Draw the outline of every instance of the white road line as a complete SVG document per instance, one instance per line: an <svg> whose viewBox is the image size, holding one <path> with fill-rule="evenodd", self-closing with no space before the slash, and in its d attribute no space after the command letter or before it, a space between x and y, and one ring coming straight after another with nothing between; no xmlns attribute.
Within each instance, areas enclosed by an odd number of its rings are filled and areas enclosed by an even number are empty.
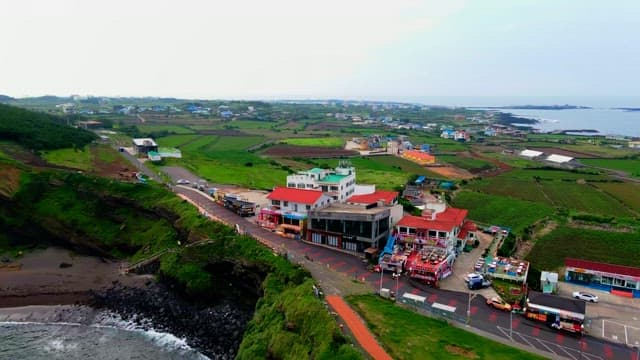
<svg viewBox="0 0 640 360"><path fill-rule="evenodd" d="M602 337L605 338L605 321L603 318L602 323Z"/></svg>
<svg viewBox="0 0 640 360"><path fill-rule="evenodd" d="M548 351L556 355L558 354L555 352L549 347L544 343L544 340L536 339L536 340L546 348L548 349Z"/></svg>
<svg viewBox="0 0 640 360"><path fill-rule="evenodd" d="M625 324L624 328L625 334L625 344L629 345L628 338L627 330L627 326Z"/></svg>
<svg viewBox="0 0 640 360"><path fill-rule="evenodd" d="M559 348L569 355L572 359L576 360L576 359L573 354L569 353L565 348L564 346L557 345L558 349ZM573 350L572 348L571 350Z"/></svg>
<svg viewBox="0 0 640 360"><path fill-rule="evenodd" d="M534 345L526 339L526 337L519 333L516 333L519 337L525 341L530 347L534 347Z"/></svg>

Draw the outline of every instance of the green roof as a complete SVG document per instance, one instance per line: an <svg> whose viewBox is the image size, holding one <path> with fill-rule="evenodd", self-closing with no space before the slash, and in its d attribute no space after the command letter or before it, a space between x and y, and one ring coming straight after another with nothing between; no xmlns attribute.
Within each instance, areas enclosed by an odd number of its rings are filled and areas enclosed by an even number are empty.
<svg viewBox="0 0 640 360"><path fill-rule="evenodd" d="M321 182L336 183L340 182L341 180L347 176L348 175L342 175L332 174L326 176L320 180Z"/></svg>

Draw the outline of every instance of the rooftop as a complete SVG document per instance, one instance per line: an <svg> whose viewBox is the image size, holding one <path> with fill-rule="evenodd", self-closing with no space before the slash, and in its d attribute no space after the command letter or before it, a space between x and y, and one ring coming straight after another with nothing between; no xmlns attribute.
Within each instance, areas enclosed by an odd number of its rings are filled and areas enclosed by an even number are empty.
<svg viewBox="0 0 640 360"><path fill-rule="evenodd" d="M432 219L431 216L414 216L408 215L403 217L397 224L397 226L401 226L442 231L452 231L454 227L462 225L463 220L467 217L468 210L449 207L444 211L435 215L435 219Z"/></svg>
<svg viewBox="0 0 640 360"><path fill-rule="evenodd" d="M550 161L556 163L565 163L570 161L574 159L571 157L555 154L551 154L545 159L548 161Z"/></svg>
<svg viewBox="0 0 640 360"><path fill-rule="evenodd" d="M520 155L523 156L533 158L533 157L537 157L543 154L543 152L532 150L526 149L522 151L521 150Z"/></svg>
<svg viewBox="0 0 640 360"><path fill-rule="evenodd" d="M370 204L375 203L379 200L383 200L385 205L389 205L393 203L396 198L398 197L399 193L394 191L384 191L378 190L371 194L355 195L351 197L347 200L347 203L362 204Z"/></svg>
<svg viewBox="0 0 640 360"><path fill-rule="evenodd" d="M367 208L363 205L359 205L340 203L331 203L329 206L322 209L318 209L313 211L315 213L333 213L356 214L374 215L384 211L388 211L388 208L383 207L379 207Z"/></svg>
<svg viewBox="0 0 640 360"><path fill-rule="evenodd" d="M318 174L322 172L324 170L320 168L313 168L308 171L309 173Z"/></svg>
<svg viewBox="0 0 640 360"><path fill-rule="evenodd" d="M333 183L338 183L348 175L344 175L330 174L319 180L320 182Z"/></svg>
<svg viewBox="0 0 640 360"><path fill-rule="evenodd" d="M276 187L267 197L268 199L273 200L286 201L290 202L306 204L311 205L317 202L323 195L322 191L311 190L292 188L280 187Z"/></svg>
<svg viewBox="0 0 640 360"><path fill-rule="evenodd" d="M636 277L640 277L640 268L633 267L620 265L610 264L591 261L571 258L565 258L565 266L585 269L597 271L605 272L613 274L624 275Z"/></svg>
<svg viewBox="0 0 640 360"><path fill-rule="evenodd" d="M135 138L134 137L133 142L136 146L157 146L157 144L153 139L149 138Z"/></svg>
<svg viewBox="0 0 640 360"><path fill-rule="evenodd" d="M559 296L546 294L541 293L533 291L529 291L528 298L528 302L536 305L540 305L553 308L572 312L584 315L585 314L586 306L585 302L581 300L576 300L568 298L564 298Z"/></svg>

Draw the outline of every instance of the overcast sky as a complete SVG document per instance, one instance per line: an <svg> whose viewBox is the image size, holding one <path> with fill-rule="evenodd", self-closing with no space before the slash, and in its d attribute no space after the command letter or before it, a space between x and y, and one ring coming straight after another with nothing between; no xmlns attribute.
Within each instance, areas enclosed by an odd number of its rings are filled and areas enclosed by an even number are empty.
<svg viewBox="0 0 640 360"><path fill-rule="evenodd" d="M571 96L640 95L640 1L527 0L452 0L424 1L330 0L316 1L294 0L245 1L151 0L0 0L0 93L18 97L44 95L163 96L203 98L360 98L401 100L429 96L529 96L552 95Z"/></svg>

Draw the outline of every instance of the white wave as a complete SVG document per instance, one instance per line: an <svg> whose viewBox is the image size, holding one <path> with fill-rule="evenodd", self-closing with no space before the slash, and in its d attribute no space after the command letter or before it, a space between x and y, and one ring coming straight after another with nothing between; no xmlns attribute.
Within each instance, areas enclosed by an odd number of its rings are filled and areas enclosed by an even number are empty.
<svg viewBox="0 0 640 360"><path fill-rule="evenodd" d="M151 327L151 322L145 318L140 319L136 322L122 319L118 314L109 312L103 312L96 317L96 323L90 325L91 327L104 328L109 328L129 331L138 333L143 335L149 339L155 344L170 350L186 351L198 353L200 359L205 360L209 360L209 358L199 353L188 345L186 339L177 337L175 335L157 330Z"/></svg>
<svg viewBox="0 0 640 360"><path fill-rule="evenodd" d="M78 346L78 343L66 343L62 340L60 339L56 339L54 340L50 340L44 347L45 351L50 352L64 352L72 350L73 351L77 350Z"/></svg>

